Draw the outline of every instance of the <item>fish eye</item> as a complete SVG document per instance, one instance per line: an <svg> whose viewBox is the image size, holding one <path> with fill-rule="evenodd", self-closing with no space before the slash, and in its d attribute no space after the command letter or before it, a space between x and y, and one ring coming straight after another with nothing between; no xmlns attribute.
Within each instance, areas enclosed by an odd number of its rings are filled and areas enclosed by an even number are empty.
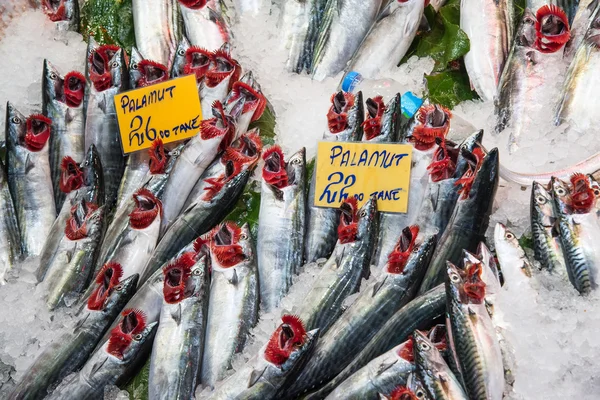
<svg viewBox="0 0 600 400"><path fill-rule="evenodd" d="M515 238L514 234L510 232L507 232L505 236L506 238L510 240Z"/></svg>
<svg viewBox="0 0 600 400"><path fill-rule="evenodd" d="M301 160L298 158L294 158L296 159L291 160L291 163L294 165L299 165L301 164Z"/></svg>
<svg viewBox="0 0 600 400"><path fill-rule="evenodd" d="M600 195L600 190L599 188L595 188L593 191L596 196Z"/></svg>
<svg viewBox="0 0 600 400"><path fill-rule="evenodd" d="M137 63L133 63L131 68L134 69L138 69L138 64Z"/></svg>
<svg viewBox="0 0 600 400"><path fill-rule="evenodd" d="M193 275L197 276L201 274L201 270L202 269L198 268L193 271Z"/></svg>
<svg viewBox="0 0 600 400"><path fill-rule="evenodd" d="M428 351L430 348L429 344L425 343L421 343L419 346L421 350L426 351Z"/></svg>
<svg viewBox="0 0 600 400"><path fill-rule="evenodd" d="M18 117L13 117L11 121L15 124L21 124L21 119Z"/></svg>
<svg viewBox="0 0 600 400"><path fill-rule="evenodd" d="M142 334L136 334L133 338L134 340L139 341L142 339Z"/></svg>
<svg viewBox="0 0 600 400"><path fill-rule="evenodd" d="M536 197L536 201L537 203L542 205L547 203L547 199L543 196L540 195Z"/></svg>
<svg viewBox="0 0 600 400"><path fill-rule="evenodd" d="M562 196L566 195L566 190L564 188L560 187L556 189L556 191L559 196Z"/></svg>
<svg viewBox="0 0 600 400"><path fill-rule="evenodd" d="M50 76L50 79L55 80L58 78L56 74L57 73L51 72L49 76Z"/></svg>
<svg viewBox="0 0 600 400"><path fill-rule="evenodd" d="M365 210L361 210L359 214L360 217L366 217L367 213L367 211Z"/></svg>
<svg viewBox="0 0 600 400"><path fill-rule="evenodd" d="M123 286L121 285L117 285L115 288L116 291L121 291L123 288Z"/></svg>
<svg viewBox="0 0 600 400"><path fill-rule="evenodd" d="M455 283L461 282L460 281L460 276L457 274L453 272L450 275L450 280Z"/></svg>
<svg viewBox="0 0 600 400"><path fill-rule="evenodd" d="M117 68L119 67L119 63L115 61L112 63L111 62L111 67L113 68Z"/></svg>
<svg viewBox="0 0 600 400"><path fill-rule="evenodd" d="M420 389L418 389L415 393L416 397L419 399L425 398L424 397L424 392Z"/></svg>
<svg viewBox="0 0 600 400"><path fill-rule="evenodd" d="M177 53L179 56L183 56L185 55L185 51L183 49L179 49Z"/></svg>
<svg viewBox="0 0 600 400"><path fill-rule="evenodd" d="M248 237L245 233L241 233L243 234L240 234L240 239L243 240L247 240L248 238Z"/></svg>

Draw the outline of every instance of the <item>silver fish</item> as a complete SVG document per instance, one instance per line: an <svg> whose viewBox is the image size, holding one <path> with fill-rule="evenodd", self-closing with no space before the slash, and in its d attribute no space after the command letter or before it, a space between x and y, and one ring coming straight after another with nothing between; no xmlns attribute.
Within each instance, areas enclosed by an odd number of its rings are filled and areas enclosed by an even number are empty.
<svg viewBox="0 0 600 400"><path fill-rule="evenodd" d="M379 16L371 28L350 62L348 70L359 72L365 79L376 79L383 73L390 71L398 65L408 50L416 34L423 15L425 2L418 0L409 0L404 2L396 1L391 1L384 5L383 15Z"/></svg>
<svg viewBox="0 0 600 400"><path fill-rule="evenodd" d="M211 51L217 50L225 43L230 41L231 35L228 25L222 13L222 7L224 7L222 0L179 0L179 4L185 28L186 35L192 45Z"/></svg>
<svg viewBox="0 0 600 400"><path fill-rule="evenodd" d="M19 258L21 254L21 242L16 213L10 191L8 181L4 164L0 161L0 212L2 217L0 217L0 264L0 285L6 284L10 273L15 263Z"/></svg>
<svg viewBox="0 0 600 400"><path fill-rule="evenodd" d="M125 310L122 314L123 316L116 328L111 331L110 339L91 355L83 367L78 373L67 377L48 398L48 400L66 400L99 399L103 398L105 385L121 385L126 383L133 375L141 365L150 351L158 323L145 323L143 315L135 310Z"/></svg>
<svg viewBox="0 0 600 400"><path fill-rule="evenodd" d="M566 60L570 62L578 49L584 38L594 15L598 4L597 0L584 0L578 2L577 10L571 25L571 33L569 41L565 46L563 56Z"/></svg>
<svg viewBox="0 0 600 400"><path fill-rule="evenodd" d="M187 62L186 55L187 50L189 49L191 45L185 36L182 36L177 48L176 52L170 67L170 78L176 78L185 75L185 71L184 70L186 62Z"/></svg>
<svg viewBox="0 0 600 400"><path fill-rule="evenodd" d="M522 282L527 282L532 275L533 267L529 261L522 247L520 246L516 237L511 231L502 224L498 223L495 228L494 233L494 243L497 255L506 284L516 287L525 287Z"/></svg>
<svg viewBox="0 0 600 400"><path fill-rule="evenodd" d="M181 17L179 5L177 0L152 0L148 1L134 0L132 2L136 44L143 57L160 63L164 65L168 66L174 56L181 33Z"/></svg>
<svg viewBox="0 0 600 400"><path fill-rule="evenodd" d="M168 266L163 270L164 278L164 296L159 325L154 342L152 350L148 383L149 387L149 399L188 399L193 397L199 375L203 352L210 283L209 263L204 255L197 262L192 252L190 257L184 263L183 258L174 264Z"/></svg>
<svg viewBox="0 0 600 400"><path fill-rule="evenodd" d="M66 31L68 30L78 32L80 23L80 5L78 0L42 0L41 3L44 13L48 16L50 20L54 22L58 31Z"/></svg>
<svg viewBox="0 0 600 400"><path fill-rule="evenodd" d="M225 110L227 114L232 116L235 123L235 139L248 130L250 123L259 119L263 113L267 105L267 101L261 90L261 87L255 79L252 72L248 71L238 81L234 83L224 102Z"/></svg>
<svg viewBox="0 0 600 400"><path fill-rule="evenodd" d="M276 145L265 151L263 156L264 164L262 173L261 196L257 242L257 255L260 283L261 309L265 312L270 312L277 308L281 300L287 293L292 283L292 276L297 273L302 264L304 244L306 194L305 189L306 172L305 149L303 148L285 161L281 149Z"/></svg>
<svg viewBox="0 0 600 400"><path fill-rule="evenodd" d="M86 83L83 75L73 71L62 77L57 70L48 60L44 60L42 89L43 97L42 112L52 120L51 132L49 142L49 156L56 212L60 212L66 195L60 188L61 162L65 156L69 156L78 163L82 162L85 154L84 143L84 115L83 102Z"/></svg>
<svg viewBox="0 0 600 400"><path fill-rule="evenodd" d="M379 143L396 142L398 138L401 122L401 96L398 92L393 98L389 100L388 104L384 104L382 96L366 99L367 116L363 125L364 135L361 141L372 143Z"/></svg>
<svg viewBox="0 0 600 400"><path fill-rule="evenodd" d="M346 64L360 45L372 25L375 21L383 0L375 0L367 2L356 0L329 0L326 6L317 42L315 48L312 70L313 79L321 81L328 77L332 77L344 70Z"/></svg>
<svg viewBox="0 0 600 400"><path fill-rule="evenodd" d="M226 223L214 237L211 246L211 264L212 270L210 294L205 341L205 348L201 369L200 384L207 386L214 387L217 382L225 378L227 371L231 368L234 355L242 351L250 330L256 323L258 316L259 298L258 273L252 241L247 223L241 228ZM234 249L235 256L229 256Z"/></svg>
<svg viewBox="0 0 600 400"><path fill-rule="evenodd" d="M51 129L51 120L41 115L33 115L26 118L8 102L6 122L7 158L8 183L14 203L21 240L21 248L24 256L38 256L42 250L56 216L50 168L48 157L48 141Z"/></svg>
<svg viewBox="0 0 600 400"><path fill-rule="evenodd" d="M229 43L224 43L211 55L211 61L199 88L199 93L201 100L201 106L203 110L210 110L216 101L223 102L227 96L233 85L240 77L241 71L241 67L236 60L231 57Z"/></svg>

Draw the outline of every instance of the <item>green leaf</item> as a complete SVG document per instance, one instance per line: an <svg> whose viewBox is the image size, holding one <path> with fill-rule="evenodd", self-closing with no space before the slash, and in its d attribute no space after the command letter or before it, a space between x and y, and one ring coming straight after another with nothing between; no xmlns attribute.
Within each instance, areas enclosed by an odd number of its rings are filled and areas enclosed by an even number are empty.
<svg viewBox="0 0 600 400"><path fill-rule="evenodd" d="M451 109L460 102L476 98L476 93L471 90L469 78L465 71L462 69L460 70L450 70L435 74L425 76L428 88L428 96L431 102L442 105Z"/></svg>
<svg viewBox="0 0 600 400"><path fill-rule="evenodd" d="M520 246L524 249L526 248L533 249L533 240L532 236L530 236L522 235L519 239L518 241Z"/></svg>
<svg viewBox="0 0 600 400"><path fill-rule="evenodd" d="M86 39L89 35L93 36L95 40L102 44L116 44L124 48L129 52L135 44L135 38L132 7L132 0L87 0L81 10L81 31Z"/></svg>
<svg viewBox="0 0 600 400"><path fill-rule="evenodd" d="M128 392L131 400L148 400L148 386L150 366L150 356L142 368L132 380L128 383L124 389Z"/></svg>
<svg viewBox="0 0 600 400"><path fill-rule="evenodd" d="M276 120L274 112L271 107L267 106L264 111L260 118L256 121L252 122L249 127L251 129L256 128L260 128L260 135L263 145L273 145L275 142L275 130Z"/></svg>
<svg viewBox="0 0 600 400"><path fill-rule="evenodd" d="M308 161L306 165L306 170L307 174L306 175L308 179L308 182L310 182L312 178L313 175L316 162L316 157L314 157Z"/></svg>
<svg viewBox="0 0 600 400"><path fill-rule="evenodd" d="M249 223L250 231L255 239L257 234L260 203L260 187L259 182L254 181L247 184L234 209L229 213L225 219L232 221L241 226L245 223Z"/></svg>

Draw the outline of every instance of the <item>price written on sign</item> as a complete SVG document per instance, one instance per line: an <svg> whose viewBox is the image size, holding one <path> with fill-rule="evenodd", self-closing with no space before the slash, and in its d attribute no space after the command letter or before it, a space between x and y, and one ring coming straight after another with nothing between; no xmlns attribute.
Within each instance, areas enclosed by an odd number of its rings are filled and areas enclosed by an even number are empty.
<svg viewBox="0 0 600 400"><path fill-rule="evenodd" d="M316 170L315 205L326 207L339 207L341 201L355 196L360 206L373 195L377 198L378 211L406 213L408 204L408 198L412 160L412 146L399 144L381 144L334 142L319 142L318 147Z"/></svg>
<svg viewBox="0 0 600 400"><path fill-rule="evenodd" d="M140 88L119 94L114 97L123 151L125 154L148 148L150 147L155 139L159 138L165 143L186 139L199 134L202 113L195 76L189 75L183 77Z"/></svg>

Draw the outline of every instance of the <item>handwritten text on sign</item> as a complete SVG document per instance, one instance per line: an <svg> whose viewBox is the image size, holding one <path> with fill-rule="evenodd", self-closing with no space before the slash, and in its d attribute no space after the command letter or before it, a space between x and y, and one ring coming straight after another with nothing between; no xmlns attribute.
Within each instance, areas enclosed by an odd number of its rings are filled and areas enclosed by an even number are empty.
<svg viewBox="0 0 600 400"><path fill-rule="evenodd" d="M379 211L393 212L407 212L412 152L412 146L397 144L380 144L333 142L319 142L318 147L316 173L316 186L314 204L318 206L331 207L339 207L340 202L350 197L355 197L358 201L359 206L368 200L371 195L375 195L377 199L377 206Z"/></svg>
<svg viewBox="0 0 600 400"><path fill-rule="evenodd" d="M188 75L183 77L129 91L115 96L114 99L116 108L122 145L124 153L129 153L150 147L155 139L160 138L165 143L186 139L196 135L199 131L202 115L195 75Z"/></svg>

